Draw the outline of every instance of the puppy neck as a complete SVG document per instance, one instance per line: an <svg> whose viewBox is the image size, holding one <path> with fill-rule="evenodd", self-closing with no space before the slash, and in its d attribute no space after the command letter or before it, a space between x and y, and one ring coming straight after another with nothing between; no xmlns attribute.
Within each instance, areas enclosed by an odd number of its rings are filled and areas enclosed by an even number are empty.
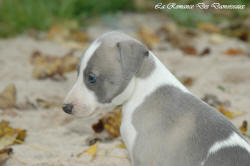
<svg viewBox="0 0 250 166"><path fill-rule="evenodd" d="M134 83L133 93L126 103L124 103L124 107L125 109L132 106L135 108L141 104L144 100L144 99L158 88L165 85L169 85L178 88L184 92L189 93L190 93L184 85L179 81L177 79L160 61L151 51L149 55L149 56L142 65L142 68L138 71L136 75L135 80L132 80Z"/></svg>

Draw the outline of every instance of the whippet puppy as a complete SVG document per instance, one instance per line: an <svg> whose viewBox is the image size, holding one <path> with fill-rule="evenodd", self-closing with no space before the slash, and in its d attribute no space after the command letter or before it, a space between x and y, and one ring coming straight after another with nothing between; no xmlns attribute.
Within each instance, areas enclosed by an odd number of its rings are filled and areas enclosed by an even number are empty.
<svg viewBox="0 0 250 166"><path fill-rule="evenodd" d="M228 119L220 113L190 93L160 61L160 60L139 41L121 32L109 32L96 39L86 50L80 62L78 70L78 77L76 82L65 99L63 110L67 113L77 116L90 117L104 111L109 111L122 104L122 112L121 135L127 147L133 166L250 166L250 146L244 138Z"/></svg>

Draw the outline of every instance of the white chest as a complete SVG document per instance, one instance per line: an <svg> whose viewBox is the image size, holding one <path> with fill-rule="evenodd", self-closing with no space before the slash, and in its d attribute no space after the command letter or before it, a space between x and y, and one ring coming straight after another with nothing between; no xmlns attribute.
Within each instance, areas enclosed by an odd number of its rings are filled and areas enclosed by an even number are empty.
<svg viewBox="0 0 250 166"><path fill-rule="evenodd" d="M132 109L123 108L122 121L120 129L121 133L121 135L129 152L130 156L132 156L133 147L134 145L137 133L135 128L134 127L132 123L132 117L134 110ZM126 112L126 113L123 112L127 111Z"/></svg>

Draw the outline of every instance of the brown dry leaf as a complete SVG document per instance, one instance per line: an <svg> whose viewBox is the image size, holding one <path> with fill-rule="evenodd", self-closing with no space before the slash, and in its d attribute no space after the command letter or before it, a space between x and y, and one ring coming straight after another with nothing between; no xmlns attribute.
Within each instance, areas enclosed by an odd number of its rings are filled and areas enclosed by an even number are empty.
<svg viewBox="0 0 250 166"><path fill-rule="evenodd" d="M177 25L175 23L171 22L169 23L168 23L164 25L161 27L160 27L159 31L168 33L173 34L174 34L178 33L178 29L179 30Z"/></svg>
<svg viewBox="0 0 250 166"><path fill-rule="evenodd" d="M186 54L191 55L198 56L198 52L197 51L194 47L190 45L186 45L186 46L181 47L181 49L185 55Z"/></svg>
<svg viewBox="0 0 250 166"><path fill-rule="evenodd" d="M47 101L43 99L39 98L38 99L37 97L36 102L38 106L39 107L47 109L49 108L56 107L60 106L60 104L52 101Z"/></svg>
<svg viewBox="0 0 250 166"><path fill-rule="evenodd" d="M181 78L181 82L186 86L192 86L194 82L194 78L185 76Z"/></svg>
<svg viewBox="0 0 250 166"><path fill-rule="evenodd" d="M203 56L204 56L210 53L211 52L210 48L206 47L208 48L206 48L198 55Z"/></svg>
<svg viewBox="0 0 250 166"><path fill-rule="evenodd" d="M13 151L13 149L11 148L7 148L5 149L0 149L0 166L2 166L2 165L6 160L10 158L10 156Z"/></svg>
<svg viewBox="0 0 250 166"><path fill-rule="evenodd" d="M10 127L8 122L4 120L3 119L0 123L0 147L4 147L15 144L20 144L20 142L23 142L26 136L26 130L20 129L15 129L11 127Z"/></svg>
<svg viewBox="0 0 250 166"><path fill-rule="evenodd" d="M104 125L102 119L98 119L100 120L96 123L92 125L92 129L97 133L99 133L103 131L104 131Z"/></svg>
<svg viewBox="0 0 250 166"><path fill-rule="evenodd" d="M227 109L222 105L220 106L219 107L218 105L217 110L223 114L225 116L231 119L242 115L244 114L244 112L236 111L238 112L234 111L231 111Z"/></svg>
<svg viewBox="0 0 250 166"><path fill-rule="evenodd" d="M112 138L116 138L116 137L120 136L120 128L122 116L122 113L120 108L113 110L112 112L108 113L102 117L102 120L104 124L104 128Z"/></svg>
<svg viewBox="0 0 250 166"><path fill-rule="evenodd" d="M213 33L219 33L220 31L220 29L213 24L206 22L202 22L204 23L199 23L197 26L198 28L206 32Z"/></svg>
<svg viewBox="0 0 250 166"><path fill-rule="evenodd" d="M70 72L76 69L77 64L81 58L74 56L72 51L66 54L62 57L52 56L47 55L43 55L38 51L36 51L32 54L31 59L31 64L35 65L34 66L32 74L34 78L39 79L44 79L49 77L51 78L55 78L55 76L59 76L63 77L63 74L66 72Z"/></svg>
<svg viewBox="0 0 250 166"><path fill-rule="evenodd" d="M239 128L240 132L244 135L246 135L247 127L248 129L248 124L246 120L245 119L242 123L242 124Z"/></svg>
<svg viewBox="0 0 250 166"><path fill-rule="evenodd" d="M68 37L69 39L81 42L85 42L89 39L88 38L87 34L79 30L74 29L70 31L70 33Z"/></svg>
<svg viewBox="0 0 250 166"><path fill-rule="evenodd" d="M96 142L96 143L90 146L89 148L78 154L77 153L77 157L80 157L85 153L91 156L91 160L93 160L96 156L98 146L99 142Z"/></svg>
<svg viewBox="0 0 250 166"><path fill-rule="evenodd" d="M116 145L117 148L126 149L126 145L123 143Z"/></svg>
<svg viewBox="0 0 250 166"><path fill-rule="evenodd" d="M77 22L72 21L68 21L68 22L59 23L52 25L49 29L47 37L48 40L52 40L58 43L71 48L76 49L82 49L86 48L86 43L88 42L88 38L87 34L80 30L78 25Z"/></svg>
<svg viewBox="0 0 250 166"><path fill-rule="evenodd" d="M142 41L150 48L153 48L151 47L159 43L160 41L159 37L157 35L154 31L147 27L141 27L139 30L138 34Z"/></svg>
<svg viewBox="0 0 250 166"><path fill-rule="evenodd" d="M248 127L248 123L245 119L242 123L242 124L239 128L240 132L245 136L250 137L250 128Z"/></svg>
<svg viewBox="0 0 250 166"><path fill-rule="evenodd" d="M62 38L68 34L68 31L64 28L61 26L57 24L55 24L53 25L49 28L47 38L50 40L57 38Z"/></svg>
<svg viewBox="0 0 250 166"><path fill-rule="evenodd" d="M72 51L62 57L62 61L61 65L60 63L61 67L63 73L68 72L70 72L76 69L76 66L80 60L80 58L74 56L73 52Z"/></svg>
<svg viewBox="0 0 250 166"><path fill-rule="evenodd" d="M14 84L11 84L7 86L0 94L0 109L5 109L12 108L16 106L16 88Z"/></svg>
<svg viewBox="0 0 250 166"><path fill-rule="evenodd" d="M232 56L242 55L247 56L247 53L240 48L234 48L236 49L230 48L232 49L228 49L228 50L224 52L224 54Z"/></svg>
<svg viewBox="0 0 250 166"><path fill-rule="evenodd" d="M114 110L113 111L108 113L103 116L102 117L98 122L92 125L93 130L97 133L99 133L105 130L109 135L111 138L115 138L119 136L120 136L120 128L122 116L121 108L118 108Z"/></svg>

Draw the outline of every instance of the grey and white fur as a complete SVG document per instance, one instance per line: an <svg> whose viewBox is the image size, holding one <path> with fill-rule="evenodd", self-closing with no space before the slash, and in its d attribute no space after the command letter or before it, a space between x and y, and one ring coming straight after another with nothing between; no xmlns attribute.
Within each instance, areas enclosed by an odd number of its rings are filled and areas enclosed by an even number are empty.
<svg viewBox="0 0 250 166"><path fill-rule="evenodd" d="M250 166L250 146L244 138L227 118L217 111L190 93L169 71L158 59L154 54L150 51L139 41L121 32L110 32L104 34L93 42L85 52L80 62L77 81L65 99L64 111L76 116L90 117L105 111L109 111L122 104L122 114L121 135L127 147L132 162L132 166Z"/></svg>

